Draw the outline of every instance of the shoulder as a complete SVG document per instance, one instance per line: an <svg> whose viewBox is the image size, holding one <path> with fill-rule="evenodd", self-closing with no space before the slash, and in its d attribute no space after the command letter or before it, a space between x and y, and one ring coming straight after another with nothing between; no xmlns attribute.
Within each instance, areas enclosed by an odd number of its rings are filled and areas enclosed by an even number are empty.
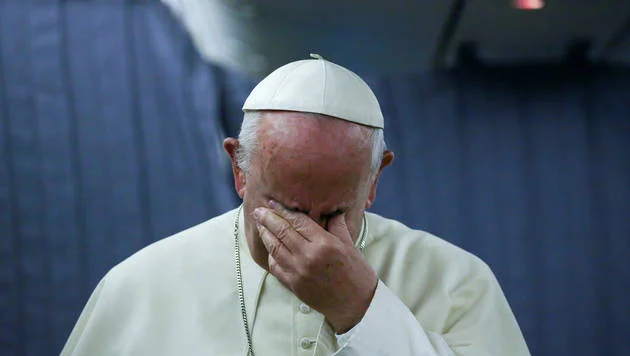
<svg viewBox="0 0 630 356"><path fill-rule="evenodd" d="M432 234L421 230L411 228L396 220L385 218L376 214L368 213L369 235L368 244L380 254L385 254L393 258L417 260L421 259L445 267L450 266L454 267L462 265L467 269L473 266L480 269L488 269L487 265L479 258L473 254L455 245Z"/></svg>
<svg viewBox="0 0 630 356"><path fill-rule="evenodd" d="M235 211L231 211L152 244L144 248L111 269L95 289L82 313L62 354L76 353L87 354L156 354L147 350L163 347L190 346L178 344L181 335L196 327L203 327L209 340L216 336L223 325L224 314L235 313L237 304L234 290L233 275L229 272L232 266L233 222ZM177 330L171 333L164 334L164 325L174 326Z"/></svg>
<svg viewBox="0 0 630 356"><path fill-rule="evenodd" d="M221 270L227 264L232 263L231 252L233 244L233 220L236 210L232 210L223 214L156 242L143 248L114 267L108 272L105 278L109 289L132 288L140 291L143 287L151 287L181 283L185 281L211 277L213 272Z"/></svg>
<svg viewBox="0 0 630 356"><path fill-rule="evenodd" d="M439 303L453 298L457 294L471 292L477 294L499 289L493 273L486 263L473 254L432 234L411 228L397 221L384 218L375 214L368 214L370 236L366 250L367 257L383 282L398 295L409 307L421 300L425 302L433 300Z"/></svg>

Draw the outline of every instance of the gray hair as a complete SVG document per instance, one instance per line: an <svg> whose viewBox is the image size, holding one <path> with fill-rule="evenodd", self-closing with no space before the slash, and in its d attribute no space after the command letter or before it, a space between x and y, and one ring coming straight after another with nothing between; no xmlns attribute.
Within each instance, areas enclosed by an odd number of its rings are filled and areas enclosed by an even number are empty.
<svg viewBox="0 0 630 356"><path fill-rule="evenodd" d="M245 112L240 132L238 137L239 141L239 147L236 156L238 167L248 174L250 167L251 156L257 144L257 134L259 125L261 118L261 111L249 111ZM383 129L369 127L365 126L365 128L371 131L369 135L372 140L371 169L371 179L374 179L380 168L383 154L387 150Z"/></svg>

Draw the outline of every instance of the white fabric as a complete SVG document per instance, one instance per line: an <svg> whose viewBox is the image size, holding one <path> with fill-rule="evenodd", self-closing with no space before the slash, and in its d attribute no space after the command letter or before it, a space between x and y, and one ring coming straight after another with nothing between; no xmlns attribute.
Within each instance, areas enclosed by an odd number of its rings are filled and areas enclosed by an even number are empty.
<svg viewBox="0 0 630 356"><path fill-rule="evenodd" d="M320 58L295 61L278 68L261 81L252 91L243 106L243 111L254 110L280 110L306 112L323 114L363 125L379 128L384 128L384 119L377 98L367 84L357 75L344 67Z"/></svg>
<svg viewBox="0 0 630 356"><path fill-rule="evenodd" d="M371 355L406 355L429 356L450 356L455 355L440 335L425 331L409 310L380 280L374 297L364 317L359 324L346 333L337 336L338 343L341 347L334 355L338 356ZM386 344L382 340L387 340Z"/></svg>
<svg viewBox="0 0 630 356"><path fill-rule="evenodd" d="M303 303L286 288L272 274L267 274L263 283L258 303L258 308L256 319L252 329L253 347L257 355L312 355L317 347L317 355L331 355L337 348L336 344L330 342L332 338L324 336L324 332L332 335L332 330L323 330L324 322L324 316ZM270 334L269 330L275 331Z"/></svg>
<svg viewBox="0 0 630 356"><path fill-rule="evenodd" d="M489 268L476 257L436 237L373 214L367 214L369 228L365 257L381 278L376 294L363 320L339 343L329 324L322 321L316 337L317 311L304 315L298 312L301 304L295 296L287 295L284 303L273 303L274 296L283 295L283 286L267 278L268 274L254 262L248 252L241 223L240 244L247 315L252 326L256 355L362 355L448 355L448 347L457 355L498 355L525 356L529 354L521 333L497 282ZM190 229L148 246L109 271L94 291L62 351L63 355L246 355L246 341L243 330L234 272L233 247L233 227L236 209ZM302 348L302 336L316 339L310 347ZM270 322L281 323L281 328L270 326Z"/></svg>

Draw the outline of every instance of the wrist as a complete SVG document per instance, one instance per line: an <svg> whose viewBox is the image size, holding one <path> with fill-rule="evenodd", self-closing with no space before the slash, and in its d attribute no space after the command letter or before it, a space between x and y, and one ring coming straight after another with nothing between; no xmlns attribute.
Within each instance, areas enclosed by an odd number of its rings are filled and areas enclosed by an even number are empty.
<svg viewBox="0 0 630 356"><path fill-rule="evenodd" d="M344 334L361 322L369 307L374 296L378 283L378 278L374 274L373 283L369 284L371 288L366 289L366 292L355 295L355 298L348 299L346 303L335 310L324 314L326 318L336 334Z"/></svg>

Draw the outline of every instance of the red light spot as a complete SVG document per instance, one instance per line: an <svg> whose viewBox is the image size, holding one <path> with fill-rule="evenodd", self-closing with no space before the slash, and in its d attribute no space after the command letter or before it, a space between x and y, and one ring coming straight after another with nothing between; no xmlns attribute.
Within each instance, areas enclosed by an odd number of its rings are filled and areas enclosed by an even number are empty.
<svg viewBox="0 0 630 356"><path fill-rule="evenodd" d="M538 10L542 9L545 5L544 0L513 0L513 5L516 9L523 10Z"/></svg>

